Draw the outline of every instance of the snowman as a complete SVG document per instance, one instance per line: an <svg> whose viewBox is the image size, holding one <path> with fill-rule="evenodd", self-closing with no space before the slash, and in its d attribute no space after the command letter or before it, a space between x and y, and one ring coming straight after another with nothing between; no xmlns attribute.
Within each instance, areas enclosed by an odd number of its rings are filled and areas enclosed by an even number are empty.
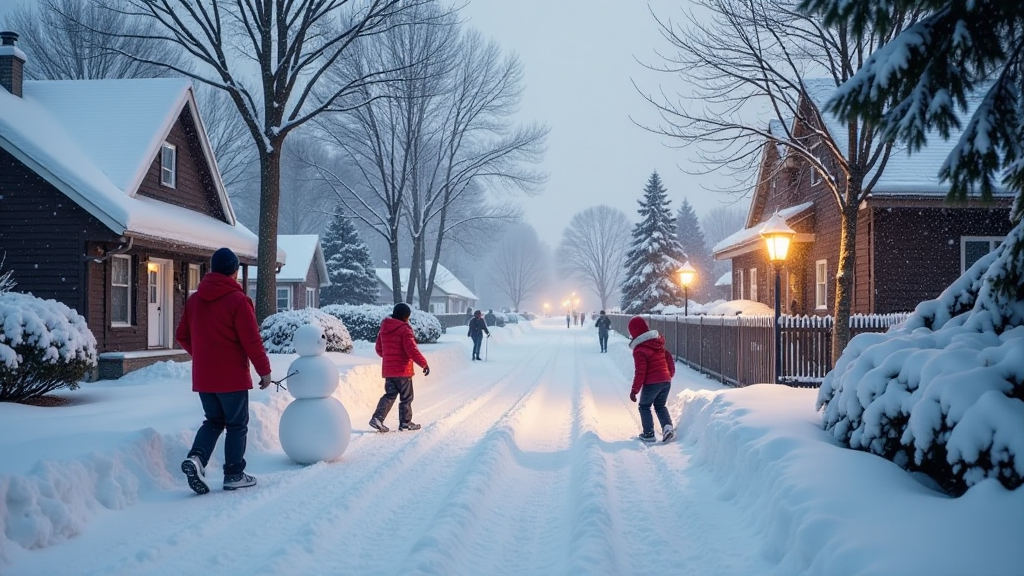
<svg viewBox="0 0 1024 576"><path fill-rule="evenodd" d="M351 439L351 422L347 409L331 395L337 388L339 378L337 368L326 355L326 338L321 327L308 324L297 329L293 337L293 346L299 357L292 362L288 370L288 390L295 400L286 407L280 419L279 438L285 453L296 462L303 464L334 460L340 457L346 449Z"/></svg>

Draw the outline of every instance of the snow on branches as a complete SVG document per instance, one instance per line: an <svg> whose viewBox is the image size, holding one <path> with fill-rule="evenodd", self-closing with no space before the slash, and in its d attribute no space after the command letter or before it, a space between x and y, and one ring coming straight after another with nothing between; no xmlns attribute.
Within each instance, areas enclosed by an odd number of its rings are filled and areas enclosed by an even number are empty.
<svg viewBox="0 0 1024 576"><path fill-rule="evenodd" d="M625 257L626 280L623 285L621 307L625 313L634 314L648 312L659 304L668 305L682 302L682 291L675 282L675 274L687 258L676 237L676 223L670 209L666 191L658 175L655 171L649 178L638 211L642 220L634 226L632 233L632 243Z"/></svg>

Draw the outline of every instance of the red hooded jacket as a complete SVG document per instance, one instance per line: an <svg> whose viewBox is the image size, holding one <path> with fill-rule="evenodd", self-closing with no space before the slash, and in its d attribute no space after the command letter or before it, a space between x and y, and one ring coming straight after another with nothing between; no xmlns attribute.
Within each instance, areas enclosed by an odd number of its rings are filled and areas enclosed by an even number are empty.
<svg viewBox="0 0 1024 576"><path fill-rule="evenodd" d="M670 382L675 372L675 362L673 356L665 348L664 338L655 330L650 330L645 320L640 317L633 317L628 324L629 333L632 339L629 345L632 350L634 360L635 370L632 388L632 393L639 393L642 386Z"/></svg>
<svg viewBox="0 0 1024 576"><path fill-rule="evenodd" d="M189 297L176 332L176 340L193 358L193 390L197 392L222 393L247 390L253 387L249 366L250 360L260 376L271 374L271 365L261 339L252 302L243 291L241 285L232 277L212 272L203 276L196 293Z"/></svg>
<svg viewBox="0 0 1024 576"><path fill-rule="evenodd" d="M402 377L412 377L414 373L414 362L422 368L426 368L428 364L425 358L418 349L412 329L408 322L387 317L382 322L375 346L376 353L382 357L382 374L383 378Z"/></svg>

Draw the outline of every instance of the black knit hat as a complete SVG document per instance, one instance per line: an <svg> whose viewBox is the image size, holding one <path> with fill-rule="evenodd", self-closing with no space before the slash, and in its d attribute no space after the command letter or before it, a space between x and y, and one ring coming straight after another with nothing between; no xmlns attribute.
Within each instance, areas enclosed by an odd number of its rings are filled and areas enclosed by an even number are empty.
<svg viewBox="0 0 1024 576"><path fill-rule="evenodd" d="M226 247L216 250L211 258L211 271L229 276L234 274L239 269L239 260L233 251Z"/></svg>
<svg viewBox="0 0 1024 576"><path fill-rule="evenodd" d="M401 302L396 304L393 309L392 318L400 320L405 321L409 319L411 315L411 309L409 305L405 303Z"/></svg>

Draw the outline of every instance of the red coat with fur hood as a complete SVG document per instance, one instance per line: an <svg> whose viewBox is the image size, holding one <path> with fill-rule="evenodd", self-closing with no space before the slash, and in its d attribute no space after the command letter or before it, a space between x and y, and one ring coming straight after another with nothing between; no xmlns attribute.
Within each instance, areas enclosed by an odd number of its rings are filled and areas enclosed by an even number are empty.
<svg viewBox="0 0 1024 576"><path fill-rule="evenodd" d="M383 320L376 342L375 349L377 354L382 357L382 374L383 378L402 377L412 377L414 373L414 362L423 368L427 368L427 361L418 349L412 329L408 322L389 317Z"/></svg>
<svg viewBox="0 0 1024 576"><path fill-rule="evenodd" d="M675 362L673 357L665 348L664 338L655 330L650 330L648 325L642 317L633 317L628 324L629 333L632 339L629 345L632 350L634 360L635 370L632 388L632 393L639 393L642 386L670 382L675 372Z"/></svg>

